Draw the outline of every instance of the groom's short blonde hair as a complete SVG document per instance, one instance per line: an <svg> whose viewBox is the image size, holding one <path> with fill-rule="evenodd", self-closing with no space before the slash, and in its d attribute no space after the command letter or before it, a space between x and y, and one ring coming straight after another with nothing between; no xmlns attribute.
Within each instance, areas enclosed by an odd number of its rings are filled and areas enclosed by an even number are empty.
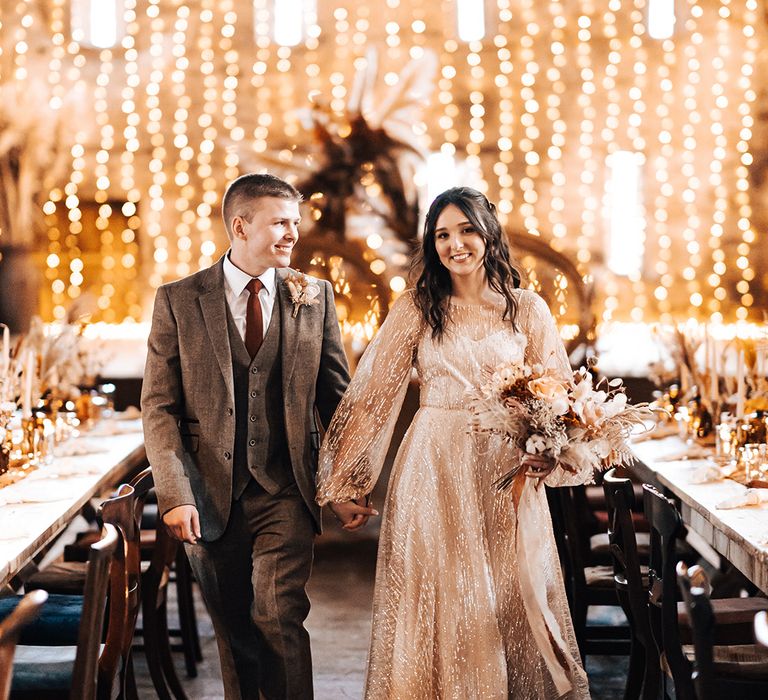
<svg viewBox="0 0 768 700"><path fill-rule="evenodd" d="M231 221L233 217L240 216L249 222L253 214L252 207L253 202L261 198L272 197L300 202L303 196L293 185L278 177L270 174L250 173L237 178L229 184L223 198L222 207L222 216L228 237L232 241Z"/></svg>

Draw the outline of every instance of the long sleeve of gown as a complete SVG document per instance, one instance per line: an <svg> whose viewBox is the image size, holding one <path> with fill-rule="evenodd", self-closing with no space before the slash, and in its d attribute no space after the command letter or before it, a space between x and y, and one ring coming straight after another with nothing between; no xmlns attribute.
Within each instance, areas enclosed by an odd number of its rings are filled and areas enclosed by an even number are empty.
<svg viewBox="0 0 768 700"><path fill-rule="evenodd" d="M353 378L336 411L326 434L319 456L317 502L321 505L361 498L371 492L381 471L399 412L403 402L414 361L415 351L422 325L420 315L413 302L412 294L408 291L396 301L378 332L362 356Z"/></svg>
<svg viewBox="0 0 768 700"><path fill-rule="evenodd" d="M530 292L524 295L525 307L521 308L522 326L528 338L525 361L529 365L539 363L548 369L554 370L565 379L570 378L572 372L568 356L553 317L545 301L537 294ZM577 485L594 482L592 467L585 465L574 473L559 467L552 471L544 480L545 485L552 487Z"/></svg>

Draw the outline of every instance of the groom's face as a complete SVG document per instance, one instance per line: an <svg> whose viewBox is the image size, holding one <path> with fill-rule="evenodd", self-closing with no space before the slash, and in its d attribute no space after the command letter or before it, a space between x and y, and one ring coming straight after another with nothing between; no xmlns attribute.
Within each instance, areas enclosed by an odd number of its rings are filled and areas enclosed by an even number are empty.
<svg viewBox="0 0 768 700"><path fill-rule="evenodd" d="M271 267L286 267L290 265L292 250L299 237L298 226L300 222L299 205L298 201L272 197L265 197L243 205L245 209L242 216L235 216L233 220L233 253L237 253L237 257L248 266L247 272L256 276Z"/></svg>

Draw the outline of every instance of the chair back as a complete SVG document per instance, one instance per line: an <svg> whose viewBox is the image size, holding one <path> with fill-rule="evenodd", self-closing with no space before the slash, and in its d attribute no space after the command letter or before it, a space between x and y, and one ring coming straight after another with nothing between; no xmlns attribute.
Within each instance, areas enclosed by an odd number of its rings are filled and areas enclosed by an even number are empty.
<svg viewBox="0 0 768 700"><path fill-rule="evenodd" d="M644 651L643 682L643 698L656 697L661 680L658 648L652 632L649 614L649 599L648 584L643 578L633 517L633 511L636 505L633 485L630 479L620 476L614 467L604 474L603 483L609 527L608 534L614 569L614 579L618 595L628 619L634 639L640 642Z"/></svg>
<svg viewBox="0 0 768 700"><path fill-rule="evenodd" d="M99 695L106 698L111 695L115 680L119 677L120 695L124 697L131 660L131 647L141 601L140 583L141 575L140 530L141 516L149 487L141 474L135 480L139 489L128 483L121 485L114 496L101 504L100 512L103 522L111 524L118 530L120 541L110 573L109 621L106 634L105 645L99 661Z"/></svg>
<svg viewBox="0 0 768 700"><path fill-rule="evenodd" d="M682 651L678 622L676 567L676 543L686 535L682 518L674 502L650 484L644 484L644 512L651 526L649 576L651 605L660 611L655 628L656 640L664 654L674 681L676 698L680 700L691 700L695 698L691 677L692 668Z"/></svg>
<svg viewBox="0 0 768 700"><path fill-rule="evenodd" d="M120 537L116 528L109 523L105 523L102 532L102 539L90 546L84 589L83 606L78 635L77 650L73 669L72 684L70 696L71 700L96 700L99 674L99 662L108 588L110 581L110 565L118 549Z"/></svg>
<svg viewBox="0 0 768 700"><path fill-rule="evenodd" d="M614 467L604 474L603 485L608 516L608 534L610 548L613 560L615 581L624 590L629 591L630 601L641 601L647 604L647 592L643 584L635 530L632 515L635 504L634 490L630 479L619 477Z"/></svg>
<svg viewBox="0 0 768 700"><path fill-rule="evenodd" d="M48 593L42 590L35 590L24 596L9 616L0 623L0 700L8 700L11 684L14 652L22 629L37 618L48 597Z"/></svg>
<svg viewBox="0 0 768 700"><path fill-rule="evenodd" d="M585 573L586 559L584 555L584 538L588 539L588 535L579 526L577 515L577 510L572 487L561 487L548 490L552 518L555 531L555 539L565 579L567 595L573 616L574 602L584 596L587 586Z"/></svg>
<svg viewBox="0 0 768 700"><path fill-rule="evenodd" d="M175 560L178 547L178 542L170 536L160 517L156 529L156 537L149 564L142 577L143 588L142 592L145 608L149 605L155 606L163 601L169 578L168 573ZM151 466L139 473L131 483L137 493L146 494L155 486Z"/></svg>
<svg viewBox="0 0 768 700"><path fill-rule="evenodd" d="M170 536L160 517L157 523L155 540L149 565L143 575L143 585L142 596L145 606L150 605L155 606L161 603L164 598L169 577L168 573L175 560L178 547L178 542ZM137 476L131 483L137 489L147 493L154 485L152 469L148 467Z"/></svg>
<svg viewBox="0 0 768 700"><path fill-rule="evenodd" d="M713 658L715 619L714 613L709 597L709 583L705 573L698 565L690 568L681 560L676 567L677 580L692 629L695 658L692 669L691 678L698 700L714 700L717 694Z"/></svg>
<svg viewBox="0 0 768 700"><path fill-rule="evenodd" d="M768 612L764 611L761 611L756 614L754 621L754 630L755 640L758 646L764 649L768 654Z"/></svg>

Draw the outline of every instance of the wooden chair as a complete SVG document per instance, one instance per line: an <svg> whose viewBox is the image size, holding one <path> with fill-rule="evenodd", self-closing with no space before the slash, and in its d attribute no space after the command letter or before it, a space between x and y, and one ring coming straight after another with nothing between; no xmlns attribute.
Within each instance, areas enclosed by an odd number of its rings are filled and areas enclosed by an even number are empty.
<svg viewBox="0 0 768 700"><path fill-rule="evenodd" d="M609 517L609 538L613 561L614 582L619 599L629 622L631 634L631 647L628 674L624 695L625 699L641 697L645 700L656 700L661 681L661 673L658 649L651 629L648 606L648 569L641 564L634 524L635 494L632 482L627 478L618 477L616 468L604 473L603 484L606 506Z"/></svg>
<svg viewBox="0 0 768 700"><path fill-rule="evenodd" d="M754 630L755 640L758 645L768 652L768 612L764 611L760 611L755 615L754 622Z"/></svg>
<svg viewBox="0 0 768 700"><path fill-rule="evenodd" d="M187 676L191 678L197 677L197 663L202 661L202 652L198 633L194 600L193 576L183 547L178 547L176 557L169 581L175 584L176 600L179 623L179 628L169 628L169 637L180 641L171 645L171 650L183 652ZM45 588L51 592L76 592L82 589L82 564L85 559L88 545L94 540L95 534L92 530L79 534L75 543L67 545L64 550L64 561L47 566L46 571L34 575L31 580L33 584ZM149 490L142 515L140 538L140 548L142 561L147 563L152 560L158 529L164 528L157 510L154 490ZM138 474L131 483L132 484L142 476Z"/></svg>
<svg viewBox="0 0 768 700"><path fill-rule="evenodd" d="M143 635L147 663L156 693L161 700L170 700L171 696L179 700L188 700L179 680L173 663L167 618L167 594L171 568L177 562L180 553L187 560L178 542L170 536L163 524L159 521L156 525L156 534L150 560L142 575L142 629L136 633ZM150 467L136 477L132 483L136 489L146 492L154 486L152 471Z"/></svg>
<svg viewBox="0 0 768 700"><path fill-rule="evenodd" d="M677 700L693 700L695 696L691 676L691 663L684 653L682 645L692 638L691 626L683 602L678 602L676 572L678 560L676 553L677 542L685 537L685 530L681 516L674 502L651 485L643 484L645 513L651 525L651 559L649 569L651 626L661 653L662 667L672 676ZM714 633L716 643L723 645L737 645L751 639L753 619L756 612L768 608L768 599L756 598L728 598L711 601L717 623Z"/></svg>
<svg viewBox="0 0 768 700"><path fill-rule="evenodd" d="M87 569L84 595L78 596L73 605L79 605L80 611L73 624L67 625L65 617L61 615L62 604L68 596L54 595L47 596L48 602L39 617L22 631L14 660L11 700L95 700L100 696L98 692L99 664L103 649L102 637L111 564L119 546L120 535L114 526L105 523L102 533L102 538L91 546Z"/></svg>
<svg viewBox="0 0 768 700"><path fill-rule="evenodd" d="M101 521L116 528L119 534L119 543L110 569L109 612L104 647L99 658L99 697L110 697L114 685L119 698L136 695L130 650L141 601L140 594L141 563L139 538L141 512L146 491L138 492L131 485L123 484L114 496L101 504L99 511ZM26 584L28 588L43 588L49 591L75 589L59 596L63 599L75 598L85 590L80 588L80 583L86 576L81 564L77 571L56 566L53 575L45 570L32 578Z"/></svg>
<svg viewBox="0 0 768 700"><path fill-rule="evenodd" d="M575 492L584 487L559 487L547 490L556 543L563 570L567 593L577 641L583 661L587 654L616 655L627 655L630 651L630 631L628 625L591 625L586 622L590 606L608 606L621 607L614 584L612 566L598 564L590 564L586 554L589 550L589 533L582 528L579 519Z"/></svg>
<svg viewBox="0 0 768 700"><path fill-rule="evenodd" d="M13 660L16 647L22 629L39 616L42 607L48 598L48 594L44 591L35 591L24 596L7 618L0 623L0 700L7 700L10 693L12 675Z"/></svg>
<svg viewBox="0 0 768 700"><path fill-rule="evenodd" d="M197 663L203 660L196 618L193 582L193 575L183 547L177 544L175 558L168 579L168 584L174 583L179 624L178 628L168 628L169 638L179 640L171 644L171 651L181 651L184 658L187 677L194 679L197 675ZM142 558L145 562L152 560L158 532L162 532L162 536L167 538L168 534L164 527L157 510L155 494L154 490L150 492L142 523Z"/></svg>
<svg viewBox="0 0 768 700"><path fill-rule="evenodd" d="M130 484L121 486L117 494L132 489L133 501L130 505L121 497L111 499L100 506L99 513L102 519L115 525L123 535L125 544L119 555L122 569L114 581L116 599L110 598L110 617L120 621L119 627L112 627L112 636L109 652L102 662L104 683L119 670L119 692L122 696L135 694L132 661L133 634L139 634L144 638L149 669L159 698L168 697L168 687L178 700L185 700L183 689L173 666L164 601L169 577L166 558L177 565L177 577L185 575L179 557L188 566L184 552L167 534L162 524L147 537L149 531L141 528L146 501L154 484L151 469L147 468L135 477ZM81 594L85 570L84 563L77 561L56 562L27 580L27 586L43 588L53 593ZM74 550L79 558L84 547L92 538L90 532L79 540ZM136 630L139 603L144 606L142 629ZM142 573L142 561L148 557L147 570ZM163 605L159 608L158 598L162 600ZM191 647L188 653L195 654Z"/></svg>
<svg viewBox="0 0 768 700"><path fill-rule="evenodd" d="M125 483L119 489L116 495L101 504L100 511L102 522L111 524L117 528L121 536L115 559L110 571L109 618L104 650L99 665L100 696L107 697L111 694L112 685L118 680L118 697L136 696L131 654L132 641L141 602L140 520L148 488L139 489Z"/></svg>
<svg viewBox="0 0 768 700"><path fill-rule="evenodd" d="M693 650L684 647L683 653L692 661L691 684L698 700L717 700L721 698L732 697L741 700L762 700L768 697L768 658L754 645L715 646L716 616L709 597L709 582L703 570L696 566L689 568L681 561L676 567L677 579L693 633Z"/></svg>

